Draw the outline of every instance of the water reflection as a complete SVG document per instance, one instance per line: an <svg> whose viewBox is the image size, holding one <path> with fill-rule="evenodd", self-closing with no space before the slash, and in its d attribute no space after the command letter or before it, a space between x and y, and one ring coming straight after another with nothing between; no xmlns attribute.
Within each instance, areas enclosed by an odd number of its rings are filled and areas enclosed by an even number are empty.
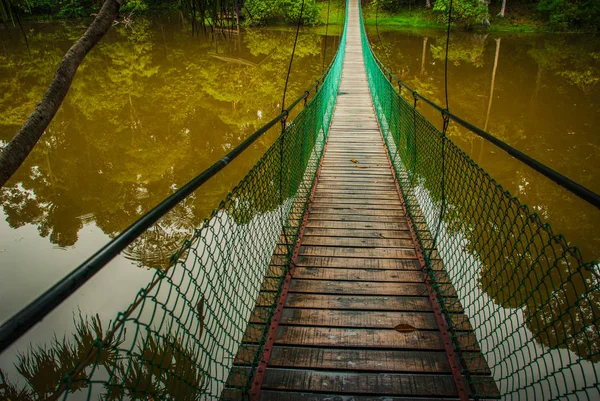
<svg viewBox="0 0 600 401"><path fill-rule="evenodd" d="M542 398L547 400L569 393L573 398L594 399L598 397L597 381L600 356L600 292L598 267L593 261L600 257L600 212L494 147L455 125L450 125L448 135L458 146L487 171L503 188L498 187L464 160L457 149L446 146L445 194L447 202L437 246L453 284L476 332L487 361L506 399ZM503 36L472 34L453 34L448 56L450 109L458 115L490 131L507 142L596 191L600 189L596 175L600 142L594 127L599 121L600 82L599 38L587 36ZM441 32L383 32L371 31L371 41L380 59L408 84L439 104L444 104L444 74L445 38ZM429 227L438 227L441 202L442 165L439 138L422 130L420 138L419 182L416 189L420 206L424 208ZM432 121L441 122L440 114L420 105L419 110ZM529 212L505 195L504 188L532 207ZM411 154L404 155L412 170ZM553 232L544 224L552 223Z"/></svg>
<svg viewBox="0 0 600 401"><path fill-rule="evenodd" d="M61 247L69 247L77 242L79 232L85 224L93 222L109 235L115 235L162 199L219 158L248 135L278 113L287 64L294 36L292 32L267 30L248 31L229 39L213 41L192 36L173 23L140 20L130 27L117 28L90 54L80 69L66 101L35 150L12 180L2 190L0 197L10 227L17 228L27 224L36 224L40 235ZM0 91L5 94L0 100L0 139L8 141L41 95L69 41L81 31L81 26L35 26L30 34L31 58L18 41L5 42L0 57ZM276 132L261 140L230 169L197 193L195 200L161 227L172 235L181 230L189 233L191 228L199 224L267 148ZM295 99L321 74L322 61L331 59L335 50L330 42L328 54L323 54L325 40L334 41L306 30L299 39L288 99ZM130 254L149 253L147 245L143 252L139 247L130 250Z"/></svg>
<svg viewBox="0 0 600 401"><path fill-rule="evenodd" d="M509 35L501 37L477 34L453 33L449 53L449 91L450 109L456 114L481 127L485 127L493 134L544 163L595 191L600 193L600 183L595 173L600 167L600 159L596 157L600 146L600 141L595 128L600 121L600 67L599 38L586 35ZM581 201L498 149L466 131L455 127L449 133L452 140L456 143L503 186L553 225L555 231L560 232L580 248L586 261L600 257L600 213L594 208ZM374 49L384 63L388 64L397 75L424 95L443 105L444 96L444 72L445 38L442 32L409 33L405 32L384 32L380 30L379 35L373 30L371 38ZM437 124L441 125L440 114L421 104L419 110Z"/></svg>

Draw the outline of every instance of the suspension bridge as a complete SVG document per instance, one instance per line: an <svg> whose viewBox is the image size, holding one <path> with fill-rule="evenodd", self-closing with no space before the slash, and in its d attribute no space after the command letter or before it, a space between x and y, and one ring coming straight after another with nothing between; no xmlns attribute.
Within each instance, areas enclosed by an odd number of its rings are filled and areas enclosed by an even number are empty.
<svg viewBox="0 0 600 401"><path fill-rule="evenodd" d="M338 52L327 72L300 98L217 163L172 195L0 328L0 350L5 350L157 221L269 130L281 127L281 134L251 171L171 258L171 268L154 272L154 278L104 330L97 327L87 335L90 344L66 362L60 380L38 399L251 400L399 400L544 399L599 400L600 298L597 262L583 260L579 250L513 197L446 137L450 119L488 140L598 208L599 196L430 102L395 78L373 55L365 33L358 0L349 0L344 30ZM441 132L416 110L420 99L440 111L445 127ZM303 108L292 121L290 114L295 107Z"/></svg>

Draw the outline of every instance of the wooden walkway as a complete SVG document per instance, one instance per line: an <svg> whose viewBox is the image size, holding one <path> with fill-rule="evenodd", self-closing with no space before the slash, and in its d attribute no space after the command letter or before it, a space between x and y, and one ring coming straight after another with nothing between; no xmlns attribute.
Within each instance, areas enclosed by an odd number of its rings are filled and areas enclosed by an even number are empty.
<svg viewBox="0 0 600 401"><path fill-rule="evenodd" d="M410 396L422 400L459 399L456 379L452 374L451 365L417 254L417 250L394 178L373 108L362 55L357 0L352 0L349 12L346 53L338 99L317 185L315 190L295 267L264 376L259 398L263 400L408 400ZM455 320L471 339L466 350L476 355L469 368L476 374L489 374L459 303L455 302ZM252 341L251 327L244 340ZM245 359L239 351L237 363ZM252 356L257 349L250 349Z"/></svg>

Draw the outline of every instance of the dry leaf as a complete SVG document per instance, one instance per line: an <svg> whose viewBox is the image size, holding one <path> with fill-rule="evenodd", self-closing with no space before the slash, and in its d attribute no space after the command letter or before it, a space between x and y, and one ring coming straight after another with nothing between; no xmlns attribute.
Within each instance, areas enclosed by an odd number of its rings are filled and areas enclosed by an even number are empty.
<svg viewBox="0 0 600 401"><path fill-rule="evenodd" d="M365 169L369 167L368 166L356 165L356 168L361 168Z"/></svg>
<svg viewBox="0 0 600 401"><path fill-rule="evenodd" d="M408 324L401 323L394 327L394 330L401 333L409 333L417 330L416 328Z"/></svg>
<svg viewBox="0 0 600 401"><path fill-rule="evenodd" d="M352 162L356 164L360 162L358 160L353 158L352 160L351 158L351 162Z"/></svg>

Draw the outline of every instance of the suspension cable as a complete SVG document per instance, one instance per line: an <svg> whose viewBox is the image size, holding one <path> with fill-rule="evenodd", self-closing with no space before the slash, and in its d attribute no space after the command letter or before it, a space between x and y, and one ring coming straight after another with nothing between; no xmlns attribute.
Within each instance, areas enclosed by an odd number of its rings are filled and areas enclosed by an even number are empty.
<svg viewBox="0 0 600 401"><path fill-rule="evenodd" d="M450 120L448 115L442 111L443 127L441 141L441 183L441 204L440 211L431 250L428 257L431 258L432 255L437 243L442 223L446 208L446 201L445 184L446 178L445 169L446 165L445 156L445 146L447 139L447 131ZM445 111L449 113L448 78L448 61L451 24L451 19L453 3L453 0L449 0L447 30L444 69L445 100L446 106Z"/></svg>
<svg viewBox="0 0 600 401"><path fill-rule="evenodd" d="M291 255L291 244L288 237L285 222L284 209L283 205L284 201L283 190L283 173L284 165L283 161L284 157L285 133L286 124L288 115L286 115L281 121L281 128L280 159L279 194L279 200L281 211L281 225L287 251L288 257ZM282 112L284 111L286 94L294 58L299 34L300 26L302 23L305 0L302 0L301 8L298 20L295 38L288 68L281 104Z"/></svg>

